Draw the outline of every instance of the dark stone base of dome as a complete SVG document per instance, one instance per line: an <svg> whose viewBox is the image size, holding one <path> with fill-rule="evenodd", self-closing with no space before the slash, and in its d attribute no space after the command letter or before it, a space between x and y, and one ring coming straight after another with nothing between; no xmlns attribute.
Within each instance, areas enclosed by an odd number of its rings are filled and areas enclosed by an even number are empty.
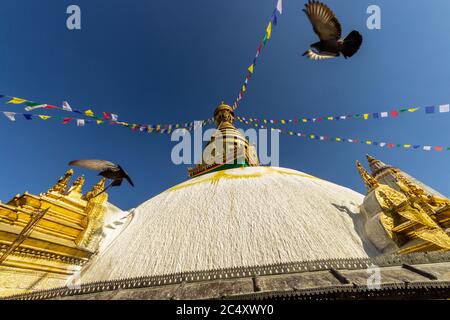
<svg viewBox="0 0 450 320"><path fill-rule="evenodd" d="M414 254L402 256L384 256L372 259L343 259L285 264L256 267L206 271L154 277L145 277L87 284L83 285L78 289L61 288L11 297L11 299L23 299L27 300L44 299L111 300L125 299L152 300L215 299L258 299L331 300L378 299L450 299L450 252L434 252L426 254ZM374 283L367 283L371 272L376 267L380 275L379 287L368 287Z"/></svg>

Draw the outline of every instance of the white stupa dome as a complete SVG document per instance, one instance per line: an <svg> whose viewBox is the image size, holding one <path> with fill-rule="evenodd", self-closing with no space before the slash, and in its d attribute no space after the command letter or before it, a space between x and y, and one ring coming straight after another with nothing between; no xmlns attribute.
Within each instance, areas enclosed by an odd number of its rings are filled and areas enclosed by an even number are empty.
<svg viewBox="0 0 450 320"><path fill-rule="evenodd" d="M379 254L363 235L359 223L358 207L363 201L363 195L349 189L294 170L270 167L244 167L209 173L187 181L171 188L144 203L135 209L133 219L123 232L83 270L82 283L194 271L274 264L336 258L362 258Z"/></svg>

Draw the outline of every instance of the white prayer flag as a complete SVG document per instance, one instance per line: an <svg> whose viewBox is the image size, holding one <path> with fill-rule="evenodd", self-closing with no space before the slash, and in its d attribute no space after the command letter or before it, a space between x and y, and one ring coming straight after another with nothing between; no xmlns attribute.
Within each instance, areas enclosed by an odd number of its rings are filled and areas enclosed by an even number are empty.
<svg viewBox="0 0 450 320"><path fill-rule="evenodd" d="M382 118L388 117L388 112L381 112L380 114Z"/></svg>
<svg viewBox="0 0 450 320"><path fill-rule="evenodd" d="M448 104L444 105L440 105L439 108L439 112L441 113L445 113L450 112L450 105Z"/></svg>
<svg viewBox="0 0 450 320"><path fill-rule="evenodd" d="M85 120L83 119L77 119L77 126L84 126L85 124Z"/></svg>
<svg viewBox="0 0 450 320"><path fill-rule="evenodd" d="M72 112L72 109L67 101L63 101L62 105L62 109L66 111Z"/></svg>
<svg viewBox="0 0 450 320"><path fill-rule="evenodd" d="M15 121L15 114L17 113L11 112L3 112L6 117L11 121Z"/></svg>
<svg viewBox="0 0 450 320"><path fill-rule="evenodd" d="M276 10L277 8L277 10L281 15L282 13L282 9L283 5L282 4L282 0L278 0Z"/></svg>
<svg viewBox="0 0 450 320"><path fill-rule="evenodd" d="M431 146L424 146L423 149L425 151L431 151Z"/></svg>
<svg viewBox="0 0 450 320"><path fill-rule="evenodd" d="M385 147L386 145L386 143L382 142L380 143L379 144L380 147Z"/></svg>
<svg viewBox="0 0 450 320"><path fill-rule="evenodd" d="M27 111L30 111L41 108L44 108L48 105L46 104L40 104L42 105L31 106L25 107L26 112Z"/></svg>
<svg viewBox="0 0 450 320"><path fill-rule="evenodd" d="M111 114L111 118L113 121L117 121L118 119L118 115L116 114Z"/></svg>

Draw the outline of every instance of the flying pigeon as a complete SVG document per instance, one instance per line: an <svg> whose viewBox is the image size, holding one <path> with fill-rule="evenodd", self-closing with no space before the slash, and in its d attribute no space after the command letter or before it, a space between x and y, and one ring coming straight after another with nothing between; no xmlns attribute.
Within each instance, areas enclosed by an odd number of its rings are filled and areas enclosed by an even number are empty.
<svg viewBox="0 0 450 320"><path fill-rule="evenodd" d="M313 27L314 31L320 39L320 41L310 45L311 49L307 50L303 55L313 60L320 60L334 58L338 57L342 54L346 59L353 56L359 49L362 43L363 39L361 35L358 31L354 30L344 39L341 38L342 29L340 23L331 9L321 2L313 0L309 0L305 7L304 11L308 17Z"/></svg>
<svg viewBox="0 0 450 320"><path fill-rule="evenodd" d="M128 181L130 185L134 187L134 185L131 179L122 167L111 162L104 160L75 160L70 162L69 161L69 166L75 166L84 168L94 170L100 171L99 175L111 180L113 181L107 188L116 186L120 186L124 178Z"/></svg>

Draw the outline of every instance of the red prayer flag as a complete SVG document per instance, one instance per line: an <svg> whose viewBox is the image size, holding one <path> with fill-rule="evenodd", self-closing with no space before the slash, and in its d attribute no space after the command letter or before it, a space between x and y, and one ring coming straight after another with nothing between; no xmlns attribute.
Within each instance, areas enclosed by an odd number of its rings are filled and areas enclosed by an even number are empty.
<svg viewBox="0 0 450 320"><path fill-rule="evenodd" d="M258 53L260 53L263 47L263 43L260 43L260 45L258 49Z"/></svg>
<svg viewBox="0 0 450 320"><path fill-rule="evenodd" d="M387 147L389 148L393 148L396 146L393 144L388 144Z"/></svg>
<svg viewBox="0 0 450 320"><path fill-rule="evenodd" d="M395 118L396 117L399 115L399 112L395 110L392 110L391 112L391 116Z"/></svg>
<svg viewBox="0 0 450 320"><path fill-rule="evenodd" d="M51 105L47 105L46 104L45 109L57 109L58 107Z"/></svg>
<svg viewBox="0 0 450 320"><path fill-rule="evenodd" d="M72 119L73 118L64 118L62 124L68 124Z"/></svg>
<svg viewBox="0 0 450 320"><path fill-rule="evenodd" d="M107 112L103 112L103 116L105 120L110 120L111 118L111 117Z"/></svg>
<svg viewBox="0 0 450 320"><path fill-rule="evenodd" d="M443 151L443 147L439 146L437 146L436 145L435 150L439 152Z"/></svg>

